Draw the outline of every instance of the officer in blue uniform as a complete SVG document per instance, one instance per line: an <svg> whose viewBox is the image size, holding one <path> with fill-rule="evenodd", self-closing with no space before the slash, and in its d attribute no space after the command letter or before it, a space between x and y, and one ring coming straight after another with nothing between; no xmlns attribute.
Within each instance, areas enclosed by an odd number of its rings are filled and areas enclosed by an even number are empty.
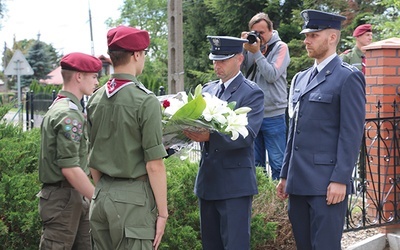
<svg viewBox="0 0 400 250"><path fill-rule="evenodd" d="M305 23L300 34L305 34L305 44L308 56L315 59L314 66L296 74L292 81L289 99L289 107L290 123L287 146L279 182L277 188L277 196L283 199L289 197L288 213L298 250L340 250L347 205L347 195L354 191L351 178L358 155L363 132L363 128L365 117L365 80L361 71L350 65L341 61L335 51L340 38L341 21L346 19L342 16L313 10L303 10L301 15Z"/></svg>
<svg viewBox="0 0 400 250"><path fill-rule="evenodd" d="M215 132L211 133L207 132L197 133L190 131L185 131L186 136L195 141L201 142L202 154L194 190L199 199L201 223L201 231L203 250L219 250L223 249L236 250L250 250L250 225L252 202L252 196L258 193L255 173L254 150L254 140L260 128L263 118L263 111L264 95L262 90L253 82L246 79L239 70L244 58L242 53L243 45L247 40L234 37L208 36L212 48L208 59L213 60L215 73L221 79L204 85L203 91L215 95L228 102L236 102L236 108L250 106L251 110L248 114L248 123L247 127L249 134L246 138L240 137L232 141L231 136Z"/></svg>

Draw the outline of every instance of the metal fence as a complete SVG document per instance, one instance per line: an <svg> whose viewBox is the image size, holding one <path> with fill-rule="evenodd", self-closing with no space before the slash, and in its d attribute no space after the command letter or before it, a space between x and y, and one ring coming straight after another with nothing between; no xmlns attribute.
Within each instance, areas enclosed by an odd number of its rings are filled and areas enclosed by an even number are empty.
<svg viewBox="0 0 400 250"><path fill-rule="evenodd" d="M348 211L346 218L346 222L345 231L353 231L373 227L386 226L396 224L400 224L400 185L400 172L399 159L400 155L399 138L399 126L400 118L396 101L392 103L392 116L388 117L381 117L381 111L382 107L380 102L377 103L377 114L376 118L366 119L365 124L365 132L360 151L359 160L354 171L354 178L355 194L349 196Z"/></svg>

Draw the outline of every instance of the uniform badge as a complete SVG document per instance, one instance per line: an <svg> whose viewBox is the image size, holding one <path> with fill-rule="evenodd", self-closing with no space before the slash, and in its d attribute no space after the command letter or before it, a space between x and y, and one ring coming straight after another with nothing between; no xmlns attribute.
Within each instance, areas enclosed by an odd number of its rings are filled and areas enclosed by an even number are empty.
<svg viewBox="0 0 400 250"><path fill-rule="evenodd" d="M64 128L65 131L70 131L71 130L71 126L69 125L65 125Z"/></svg>
<svg viewBox="0 0 400 250"><path fill-rule="evenodd" d="M70 124L71 123L71 119L69 118L65 118L64 123L66 124Z"/></svg>

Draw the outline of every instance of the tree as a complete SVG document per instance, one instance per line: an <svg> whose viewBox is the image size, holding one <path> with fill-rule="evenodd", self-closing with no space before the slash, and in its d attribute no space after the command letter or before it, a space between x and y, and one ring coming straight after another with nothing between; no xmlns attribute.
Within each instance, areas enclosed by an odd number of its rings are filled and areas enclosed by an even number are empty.
<svg viewBox="0 0 400 250"><path fill-rule="evenodd" d="M36 40L33 44L29 49L28 54L26 58L35 73L31 76L25 76L21 78L21 86L29 86L33 80L37 80L44 79L48 73L54 69L50 58L50 52L48 47L45 43L40 41L41 40Z"/></svg>
<svg viewBox="0 0 400 250"><path fill-rule="evenodd" d="M8 65L13 55L13 51L17 50L21 50L34 72L34 75L30 76L21 76L21 86L29 86L34 79L38 81L45 78L47 74L53 70L57 66L59 61L61 57L56 50L51 44L47 44L39 40L30 39L30 40L23 39L17 42L14 38L12 49L5 47L5 50L3 58L3 65ZM15 88L16 80L17 82L16 76L8 78L8 88Z"/></svg>
<svg viewBox="0 0 400 250"><path fill-rule="evenodd" d="M121 10L120 17L114 20L110 19L106 21L109 27L114 27L122 24L147 30L150 34L151 40L148 57L145 68L142 74L139 78L146 87L156 93L161 85L167 88L168 56L168 37L167 14L167 0L125 0Z"/></svg>

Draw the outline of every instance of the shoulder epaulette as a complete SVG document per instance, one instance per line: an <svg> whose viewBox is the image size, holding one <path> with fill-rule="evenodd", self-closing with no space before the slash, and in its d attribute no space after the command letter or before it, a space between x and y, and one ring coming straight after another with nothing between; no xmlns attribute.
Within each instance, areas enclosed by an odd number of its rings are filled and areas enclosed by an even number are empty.
<svg viewBox="0 0 400 250"><path fill-rule="evenodd" d="M208 82L203 85L203 88L213 83L218 83L219 81L220 80L216 80Z"/></svg>
<svg viewBox="0 0 400 250"><path fill-rule="evenodd" d="M143 85L135 82L135 85L140 89L146 93L149 94L153 94L153 92L149 90Z"/></svg>
<svg viewBox="0 0 400 250"><path fill-rule="evenodd" d="M345 50L342 54L347 54L351 52L352 50L353 49L349 49Z"/></svg>
<svg viewBox="0 0 400 250"><path fill-rule="evenodd" d="M358 71L358 67L357 69L356 67L345 62L342 62L342 67L346 68L353 72L356 71Z"/></svg>
<svg viewBox="0 0 400 250"><path fill-rule="evenodd" d="M78 106L69 99L67 99L69 103L69 106L70 110L79 110Z"/></svg>

